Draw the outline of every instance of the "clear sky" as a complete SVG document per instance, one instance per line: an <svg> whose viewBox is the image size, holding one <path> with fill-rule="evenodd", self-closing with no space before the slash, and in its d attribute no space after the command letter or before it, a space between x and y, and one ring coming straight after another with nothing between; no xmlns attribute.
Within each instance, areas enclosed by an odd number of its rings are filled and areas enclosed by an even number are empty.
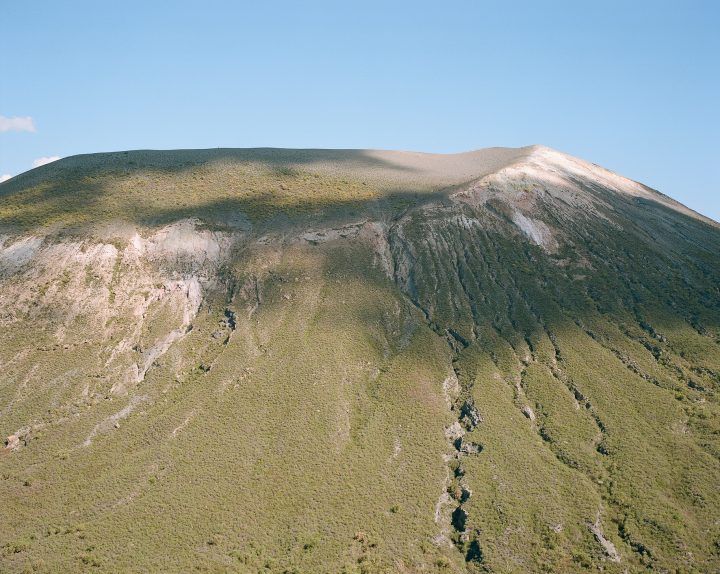
<svg viewBox="0 0 720 574"><path fill-rule="evenodd" d="M491 146L521 146L538 142L592 161L656 188L720 221L720 1L607 1L373 1L251 2L127 0L120 2L78 1L0 0L0 175L22 173L42 158L100 151L149 148L250 147L261 146L406 149L435 152L455 152Z"/></svg>

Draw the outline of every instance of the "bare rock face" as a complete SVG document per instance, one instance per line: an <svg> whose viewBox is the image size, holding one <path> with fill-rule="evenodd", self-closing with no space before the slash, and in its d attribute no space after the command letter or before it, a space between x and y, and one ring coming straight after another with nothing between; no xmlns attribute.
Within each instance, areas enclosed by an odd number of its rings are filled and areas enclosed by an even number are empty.
<svg viewBox="0 0 720 574"><path fill-rule="evenodd" d="M26 446L31 439L31 427L23 427L7 437L5 443L5 447L6 451L16 451Z"/></svg>
<svg viewBox="0 0 720 574"><path fill-rule="evenodd" d="M123 229L107 243L91 238L59 242L51 237L17 240L2 250L2 257L15 263L6 269L0 292L0 301L5 312L1 320L6 327L16 324L25 316L34 317L44 306L52 306L60 320L55 324L41 319L43 326L53 326L56 345L65 345L73 336L68 327L77 321L86 325L84 335L107 340L103 370L105 379L112 382L110 393L124 395L132 387L141 383L151 365L188 332L201 304L204 289L211 288L216 284L217 270L227 256L233 239L227 235L201 230L198 220L183 220L143 236L139 231ZM151 321L164 321L166 330L150 340L142 332Z"/></svg>
<svg viewBox="0 0 720 574"><path fill-rule="evenodd" d="M472 400L467 400L462 403L460 414L460 420L467 430L470 431L474 430L483 420L474 403Z"/></svg>
<svg viewBox="0 0 720 574"><path fill-rule="evenodd" d="M531 407L525 405L522 409L522 413L531 421L535 421L536 417L534 412Z"/></svg>
<svg viewBox="0 0 720 574"><path fill-rule="evenodd" d="M591 531L598 541L609 559L614 562L620 562L621 558L614 544L606 538L603 532L599 516L598 517L595 522L589 525Z"/></svg>
<svg viewBox="0 0 720 574"><path fill-rule="evenodd" d="M5 448L8 450L14 450L20 447L20 440L18 436L13 434L8 436L5 443Z"/></svg>

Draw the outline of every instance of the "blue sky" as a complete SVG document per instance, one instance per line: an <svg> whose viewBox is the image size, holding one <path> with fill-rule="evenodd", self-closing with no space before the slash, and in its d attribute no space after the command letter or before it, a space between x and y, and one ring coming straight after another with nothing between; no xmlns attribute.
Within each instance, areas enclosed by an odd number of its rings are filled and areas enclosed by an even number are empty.
<svg viewBox="0 0 720 574"><path fill-rule="evenodd" d="M436 152L455 152L490 146L518 146L541 143L601 164L660 190L720 221L720 5L714 1L552 2L528 1L354 2L86 1L53 2L0 0L0 175L24 172L41 158L120 149L266 146L407 149Z"/></svg>

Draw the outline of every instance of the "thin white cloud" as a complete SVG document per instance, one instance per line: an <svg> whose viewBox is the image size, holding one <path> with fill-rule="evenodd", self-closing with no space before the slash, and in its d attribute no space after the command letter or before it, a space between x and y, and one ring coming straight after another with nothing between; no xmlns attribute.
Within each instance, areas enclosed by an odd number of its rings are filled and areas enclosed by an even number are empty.
<svg viewBox="0 0 720 574"><path fill-rule="evenodd" d="M34 169L35 168L36 168L58 160L61 159L60 156L51 156L47 157L41 157L37 159L34 160L32 164Z"/></svg>
<svg viewBox="0 0 720 574"><path fill-rule="evenodd" d="M24 132L35 132L36 130L32 117L28 116L22 117L7 117L0 115L0 132L7 132L11 131Z"/></svg>
<svg viewBox="0 0 720 574"><path fill-rule="evenodd" d="M0 175L0 183L1 183L8 180L12 177L10 174L2 174L4 175Z"/></svg>

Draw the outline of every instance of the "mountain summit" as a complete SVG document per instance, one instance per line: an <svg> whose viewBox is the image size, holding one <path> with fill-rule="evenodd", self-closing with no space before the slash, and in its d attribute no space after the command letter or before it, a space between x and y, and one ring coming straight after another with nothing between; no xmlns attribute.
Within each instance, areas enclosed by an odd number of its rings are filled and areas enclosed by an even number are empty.
<svg viewBox="0 0 720 574"><path fill-rule="evenodd" d="M711 572L720 569L720 226L655 190L595 165L542 146L443 155L369 150L230 149L120 152L69 157L0 183L0 431L6 442L0 457L4 504L0 507L0 571L140 571L413 573L428 572Z"/></svg>

